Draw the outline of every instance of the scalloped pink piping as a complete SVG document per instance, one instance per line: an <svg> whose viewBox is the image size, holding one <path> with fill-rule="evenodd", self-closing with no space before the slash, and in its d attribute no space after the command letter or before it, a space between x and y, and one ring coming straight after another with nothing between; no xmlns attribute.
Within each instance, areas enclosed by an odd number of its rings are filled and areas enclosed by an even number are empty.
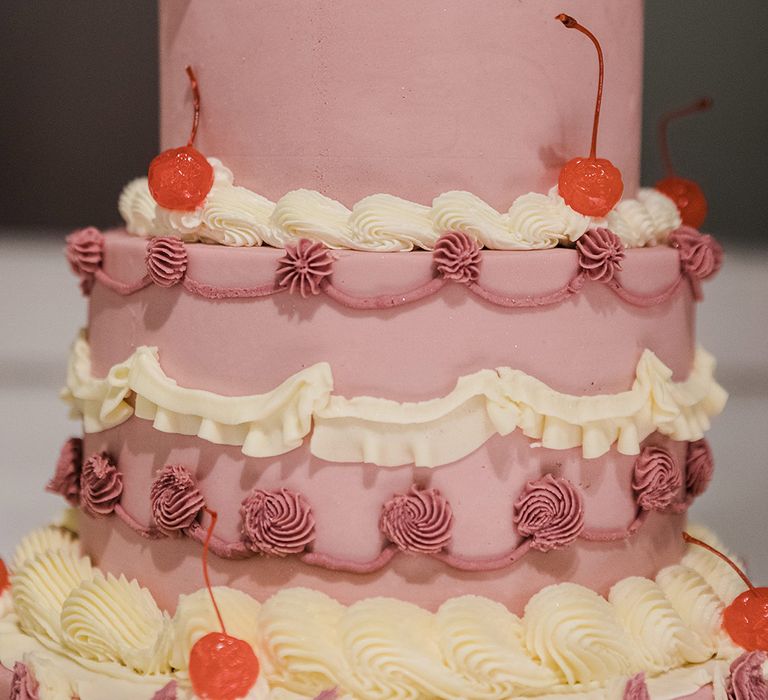
<svg viewBox="0 0 768 700"><path fill-rule="evenodd" d="M450 281L441 277L436 277L416 288L400 294L388 294L371 297L358 297L347 293L334 286L330 280L323 280L320 288L329 298L346 307L356 310L380 310L402 306L424 299L440 291ZM561 288L553 292L536 296L509 296L487 289L476 282L465 285L470 292L494 305L509 308L532 308L552 305L560 303L581 291L587 279L581 270L577 275ZM286 292L287 288L271 283L249 287L224 288L199 282L187 276L179 283L189 292L210 300L258 298ZM614 279L604 284L626 303L637 307L646 308L664 303L677 292L685 280L689 278L696 300L701 300L700 284L681 272L677 280L662 292L646 296L629 291ZM148 274L134 283L123 283L112 278L100 269L95 274L96 280L108 288L124 296L130 295L152 285Z"/></svg>
<svg viewBox="0 0 768 700"><path fill-rule="evenodd" d="M425 554L454 569L469 572L493 571L511 566L529 553L532 548L532 539L528 538L503 555L486 558L470 558L445 552ZM376 558L363 563L328 554L309 552L297 556L305 564L334 571L357 574L371 574L385 567L400 552L394 544L388 544ZM622 541L633 537L646 521L651 511L640 510L630 525L624 529L584 528L577 538L585 541L606 543ZM221 559L242 559L258 555L242 541L228 542L213 535L210 542L210 551ZM159 539L167 537L156 528L143 526L119 504L115 508L115 515L125 524L143 537L150 539ZM202 545L207 532L198 522L182 533ZM679 514L686 511L692 500L688 497L685 501L671 505L664 513Z"/></svg>

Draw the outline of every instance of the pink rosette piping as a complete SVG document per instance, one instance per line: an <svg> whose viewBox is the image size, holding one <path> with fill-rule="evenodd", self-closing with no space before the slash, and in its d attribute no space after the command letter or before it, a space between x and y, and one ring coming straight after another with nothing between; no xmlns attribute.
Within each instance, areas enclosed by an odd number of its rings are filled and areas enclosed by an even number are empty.
<svg viewBox="0 0 768 700"><path fill-rule="evenodd" d="M17 661L14 665L10 691L9 700L39 700L39 685L31 673L26 665Z"/></svg>
<svg viewBox="0 0 768 700"><path fill-rule="evenodd" d="M310 505L301 494L287 489L276 491L266 491L255 489L243 501L240 511L242 519L242 532L246 545L254 552L282 557L303 552L315 540L315 522Z"/></svg>
<svg viewBox="0 0 768 700"><path fill-rule="evenodd" d="M122 476L107 453L103 452L92 456L85 461L80 478L80 495L82 508L87 514L97 518L107 516L114 512L115 506L119 503L123 489Z"/></svg>
<svg viewBox="0 0 768 700"><path fill-rule="evenodd" d="M205 501L197 486L196 482L185 467L178 465L166 465L160 472L152 484L150 493L151 507L154 520L158 530L168 536L176 535L187 529L194 523L205 506Z"/></svg>
<svg viewBox="0 0 768 700"><path fill-rule="evenodd" d="M169 683L159 690L152 696L152 700L177 700L178 695L177 692L177 681L170 681Z"/></svg>
<svg viewBox="0 0 768 700"><path fill-rule="evenodd" d="M420 490L415 484L409 493L395 496L383 506L380 518L380 528L385 537L401 551L417 553L432 554L440 552L450 540L453 517L450 505L437 489Z"/></svg>
<svg viewBox="0 0 768 700"><path fill-rule="evenodd" d="M682 483L682 476L680 470L671 453L664 448L655 446L646 446L636 460L634 468L632 487L635 493L638 505L644 510L663 510L672 504Z"/></svg>
<svg viewBox="0 0 768 700"><path fill-rule="evenodd" d="M66 257L72 270L80 279L81 291L86 295L90 294L94 283L94 277L102 262L104 245L104 236L95 226L74 231L66 237Z"/></svg>
<svg viewBox="0 0 768 700"><path fill-rule="evenodd" d="M723 257L723 250L719 243L711 236L707 234L702 234L690 227L682 226L671 234L669 238L669 245L679 250L681 271L689 277L696 300L702 300L701 282L717 273L722 265Z"/></svg>
<svg viewBox="0 0 768 700"><path fill-rule="evenodd" d="M647 685L645 679L645 674L641 671L627 681L623 695L623 700L651 700Z"/></svg>
<svg viewBox="0 0 768 700"><path fill-rule="evenodd" d="M616 235L606 228L600 227L586 231L575 243L579 258L579 266L589 280L607 283L614 279L616 272L622 269L622 262L625 256L625 249L623 243Z"/></svg>
<svg viewBox="0 0 768 700"><path fill-rule="evenodd" d="M686 458L686 486L687 494L693 498L700 496L707 490L714 473L714 462L710 446L705 438L689 443Z"/></svg>
<svg viewBox="0 0 768 700"><path fill-rule="evenodd" d="M768 658L768 653L761 651L753 651L741 655L730 665L730 674L726 687L727 697L731 700L768 700L768 682L763 671L763 666Z"/></svg>
<svg viewBox="0 0 768 700"><path fill-rule="evenodd" d="M278 260L276 279L277 285L282 288L287 288L290 293L299 292L303 298L320 293L322 281L331 275L334 258L327 248L323 243L306 239L300 239L296 244L286 247L284 256Z"/></svg>
<svg viewBox="0 0 768 700"><path fill-rule="evenodd" d="M449 232L440 237L436 243L433 252L433 260L435 268L441 277L465 284L474 283L479 277L480 266L482 258L480 246L474 238L463 232Z"/></svg>
<svg viewBox="0 0 768 700"><path fill-rule="evenodd" d="M187 253L185 243L176 237L158 237L150 240L147 245L145 260L149 277L156 285L166 288L172 287L183 280L187 267Z"/></svg>
<svg viewBox="0 0 768 700"><path fill-rule="evenodd" d="M584 527L584 512L582 496L569 480L548 474L542 478L528 483L513 506L513 521L520 535L531 538L531 547L544 552L565 547L577 539Z"/></svg>
<svg viewBox="0 0 768 700"><path fill-rule="evenodd" d="M63 496L68 503L75 508L80 502L80 480L83 458L83 447L81 438L72 437L67 440L62 447L57 461L54 475L45 487L48 492Z"/></svg>

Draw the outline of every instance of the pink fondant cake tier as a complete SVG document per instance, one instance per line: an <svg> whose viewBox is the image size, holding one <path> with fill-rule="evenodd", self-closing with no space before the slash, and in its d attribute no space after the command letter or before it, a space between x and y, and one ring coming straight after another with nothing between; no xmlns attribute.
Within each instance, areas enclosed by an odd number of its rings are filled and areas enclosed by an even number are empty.
<svg viewBox="0 0 768 700"><path fill-rule="evenodd" d="M238 182L274 200L296 187L320 190L350 206L364 196L384 191L425 204L445 190L471 190L497 208L507 209L516 196L531 191L545 192L555 183L560 166L571 157L588 155L596 73L594 53L552 19L558 12L572 12L600 37L609 61L599 149L622 170L627 196L635 196L639 178L643 22L641 1L594 0L588 4L550 0L511 3L507 0L484 0L481 11L466 0L392 0L377 2L306 0L295 13L280 0L260 1L257 8L247 0L228 0L224 12L217 3L160 1L161 148L177 147L187 142L191 105L183 66L190 64L197 69L204 101L198 146L205 155L218 157L237 173Z"/></svg>

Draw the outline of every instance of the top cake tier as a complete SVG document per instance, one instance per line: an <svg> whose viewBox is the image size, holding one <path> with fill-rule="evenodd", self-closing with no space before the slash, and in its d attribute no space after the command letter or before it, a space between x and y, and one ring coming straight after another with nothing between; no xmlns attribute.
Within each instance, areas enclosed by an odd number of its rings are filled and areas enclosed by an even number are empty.
<svg viewBox="0 0 768 700"><path fill-rule="evenodd" d="M301 2L232 0L225 2L160 0L161 144L163 149L187 142L192 106L184 65L195 66L204 101L196 146L206 155L221 159L236 174L238 183L273 200L296 188L315 189L350 206L367 195L384 192L427 204L443 191L468 190L502 211L518 196L529 191L546 192L556 183L559 169L568 158L588 155L597 76L595 53L576 32L566 32L553 16L570 10L602 40L607 65L598 154L611 159L623 173L626 197L633 197L638 189L642 67L642 0L596 0L580 5L565 0L484 0L481 4L464 0L305 0Z"/></svg>

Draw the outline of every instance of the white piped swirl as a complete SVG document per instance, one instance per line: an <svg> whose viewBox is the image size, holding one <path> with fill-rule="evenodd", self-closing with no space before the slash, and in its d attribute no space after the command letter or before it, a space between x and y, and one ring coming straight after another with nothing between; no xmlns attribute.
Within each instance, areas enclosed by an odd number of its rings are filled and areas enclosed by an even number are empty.
<svg viewBox="0 0 768 700"><path fill-rule="evenodd" d="M606 226L614 231L629 248L662 243L681 222L675 204L663 194L652 189L640 190L636 199L623 200L605 219L594 219L581 215L568 206L554 187L547 194L529 193L518 197L507 212L499 212L474 194L462 190L442 193L427 206L386 194L374 194L359 201L350 210L341 203L316 191L301 189L289 192L275 202L234 183L232 173L216 159L210 158L214 173L214 184L203 205L194 211L171 211L158 206L151 197L146 177L129 182L120 195L118 207L129 232L143 237L176 236L186 241L201 241L236 247L266 246L285 247L300 238L319 241L331 248L385 252L408 251L416 248L432 250L440 236L452 232L465 232L487 248L499 250L543 249L573 243L591 227Z"/></svg>

